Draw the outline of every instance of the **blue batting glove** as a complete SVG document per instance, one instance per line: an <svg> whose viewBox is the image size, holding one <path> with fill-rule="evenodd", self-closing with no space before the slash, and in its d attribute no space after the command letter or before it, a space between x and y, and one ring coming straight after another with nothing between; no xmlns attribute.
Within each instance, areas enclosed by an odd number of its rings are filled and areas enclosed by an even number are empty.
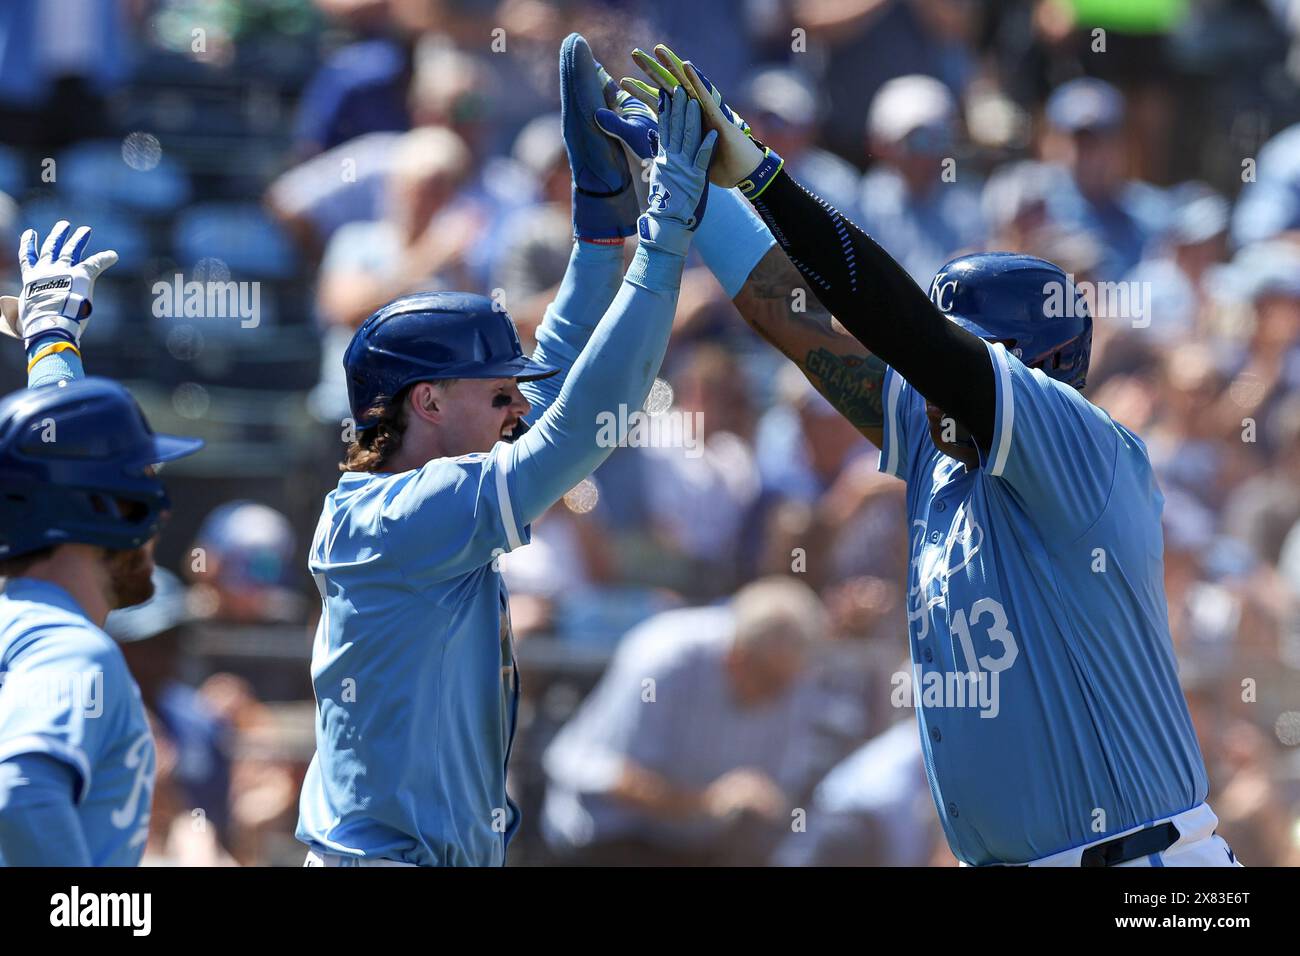
<svg viewBox="0 0 1300 956"><path fill-rule="evenodd" d="M652 159L657 151L652 147L651 133L657 131L657 121L655 112L633 95L617 87L612 80L606 88L606 102L612 104L612 108L604 108L596 110L595 121L604 132L624 143L633 154L644 160Z"/></svg>
<svg viewBox="0 0 1300 956"><path fill-rule="evenodd" d="M573 32L563 42L560 53L560 79L563 138L573 177L573 219L575 236L581 240L613 244L634 233L639 209L630 172L622 149L596 126L595 112L605 106L603 86L610 79L592 56L589 45L581 35Z"/></svg>
<svg viewBox="0 0 1300 956"><path fill-rule="evenodd" d="M661 93L659 116L656 128L650 135L650 142L657 152L651 173L648 208L639 221L639 237L643 245L682 257L686 255L694 231L703 217L708 193L708 170L718 133L712 130L703 137L700 104L689 96L684 88L678 88L671 93Z"/></svg>

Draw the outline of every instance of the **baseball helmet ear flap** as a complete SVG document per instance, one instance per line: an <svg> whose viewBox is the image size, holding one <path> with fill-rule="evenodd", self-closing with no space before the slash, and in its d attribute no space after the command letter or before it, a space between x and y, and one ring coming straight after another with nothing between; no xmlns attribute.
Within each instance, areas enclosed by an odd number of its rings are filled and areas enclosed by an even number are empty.
<svg viewBox="0 0 1300 956"><path fill-rule="evenodd" d="M931 284L930 298L937 308L957 324L985 340L1002 343L1027 366L1040 369L1048 376L1080 389L1085 386L1090 359L1093 322L1087 302L1070 276L1052 263L1036 257L1011 253L988 253L958 257L941 268Z"/></svg>
<svg viewBox="0 0 1300 956"><path fill-rule="evenodd" d="M357 427L363 430L377 423L370 411L379 401L391 399L414 382L465 378L535 380L559 373L559 368L537 362L525 355L510 316L485 297L466 293L435 292L411 295L396 299L370 316L353 337L344 358L350 408Z"/></svg>

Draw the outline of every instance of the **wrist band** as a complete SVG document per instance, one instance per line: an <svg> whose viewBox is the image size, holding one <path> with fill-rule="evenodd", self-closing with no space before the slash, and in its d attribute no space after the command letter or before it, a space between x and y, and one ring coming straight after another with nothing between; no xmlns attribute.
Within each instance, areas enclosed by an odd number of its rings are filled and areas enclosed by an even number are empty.
<svg viewBox="0 0 1300 956"><path fill-rule="evenodd" d="M769 147L764 147L764 158L755 170L745 179L736 186L749 201L757 199L771 183L783 167L784 159Z"/></svg>
<svg viewBox="0 0 1300 956"><path fill-rule="evenodd" d="M29 373L36 364L43 359L49 356L66 350L70 350L80 358L80 351L74 343L67 341L60 341L40 348L29 360L27 367Z"/></svg>

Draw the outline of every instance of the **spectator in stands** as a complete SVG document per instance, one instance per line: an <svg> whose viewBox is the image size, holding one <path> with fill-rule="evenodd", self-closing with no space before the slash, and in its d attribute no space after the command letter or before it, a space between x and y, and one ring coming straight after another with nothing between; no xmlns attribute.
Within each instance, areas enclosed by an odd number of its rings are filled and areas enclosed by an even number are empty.
<svg viewBox="0 0 1300 956"><path fill-rule="evenodd" d="M1281 131L1261 148L1253 169L1254 177L1245 181L1232 217L1232 237L1234 245L1240 247L1275 238L1285 233L1300 230L1300 123Z"/></svg>
<svg viewBox="0 0 1300 956"><path fill-rule="evenodd" d="M627 634L598 686L548 748L543 761L550 782L541 822L548 844L564 861L588 864L750 864L764 861L776 838L789 829L794 798L808 782L800 756L819 703L800 684L810 649L827 634L825 612L812 590L791 578L765 578L740 590L729 605L666 612Z"/></svg>
<svg viewBox="0 0 1300 956"><path fill-rule="evenodd" d="M764 569L774 573L789 569L796 549L805 556L809 583L826 596L825 589L865 575L884 581L903 580L906 542L902 508L903 485L878 472L876 453L857 430L822 397L792 365L779 372L778 402L762 417L756 451L763 483Z"/></svg>
<svg viewBox="0 0 1300 956"><path fill-rule="evenodd" d="M1047 202L1052 188L1053 170L1047 165L1034 160L1020 160L998 166L989 176L982 191L981 208L989 233L988 249L1017 252L1028 252L1038 234L1048 225Z"/></svg>
<svg viewBox="0 0 1300 956"><path fill-rule="evenodd" d="M1263 647L1275 655L1277 628L1271 609L1258 601L1248 582L1254 562L1243 544L1216 534L1217 516L1179 488L1168 489L1162 521L1165 539L1165 589L1170 605L1170 629L1182 673L1198 677L1232 676L1232 666L1247 646Z"/></svg>
<svg viewBox="0 0 1300 956"><path fill-rule="evenodd" d="M231 728L212 710L196 689L179 679L185 633L192 616L187 605L185 586L170 571L156 567L153 574L154 596L144 603L109 613L104 630L119 643L152 720L160 755L166 754L166 779L159 791L170 786L174 802L171 813L156 805L152 830L163 842L158 851L180 856L194 865L210 865L221 858L229 821ZM173 829L172 823L183 819L183 826Z"/></svg>
<svg viewBox="0 0 1300 956"><path fill-rule="evenodd" d="M301 621L305 604L295 585L299 583L303 559L292 527L285 515L263 504L238 499L215 508L202 523L190 552L191 560L186 570L191 583L190 608L198 618L226 623L243 624Z"/></svg>
<svg viewBox="0 0 1300 956"><path fill-rule="evenodd" d="M775 4L762 0L713 0L707 4L695 0L667 0L644 6L642 15L650 22L639 25L643 32L637 36L650 36L687 56L689 51L708 50L710 77L724 90L738 89L750 68L761 39L773 39L784 47L789 43L789 34L784 31L782 4Z"/></svg>
<svg viewBox="0 0 1300 956"><path fill-rule="evenodd" d="M1300 866L1300 822L1293 802L1284 788L1285 778L1276 770L1282 755L1271 728L1265 729L1229 712L1220 712L1216 717L1212 733L1202 732L1202 720L1196 721L1201 740L1209 742L1204 753L1211 789L1215 794L1220 833L1233 840L1233 851L1251 866ZM1193 708L1194 720L1199 711Z"/></svg>
<svg viewBox="0 0 1300 956"><path fill-rule="evenodd" d="M1163 230L1167 216L1166 201L1157 188L1128 179L1123 135L1124 103L1122 93L1106 82L1082 77L1059 86L1048 99L1045 112L1049 128L1043 143L1044 159L1057 164L1060 171L1047 199L1050 219L1068 230L1091 233L1101 244L1103 252L1096 276L1101 281L1120 281L1139 263L1149 242Z"/></svg>
<svg viewBox="0 0 1300 956"><path fill-rule="evenodd" d="M505 303L525 343L530 343L547 307L557 294L573 244L570 203L571 175L564 149L559 114L548 114L534 119L519 133L512 151L515 178L538 183L539 202L520 205L515 211L503 215L485 243L495 254L490 268L491 288L503 290Z"/></svg>
<svg viewBox="0 0 1300 956"><path fill-rule="evenodd" d="M416 112L415 125L448 125L464 138L480 161L507 151L516 134L528 120L559 107L555 55L562 38L575 28L570 11L559 12L552 3L538 0L393 0L397 17L419 38L412 95L421 106Z"/></svg>
<svg viewBox="0 0 1300 956"><path fill-rule="evenodd" d="M619 464L596 473L602 497L619 515L610 519L625 578L639 584L667 587L693 601L707 601L732 593L749 575L747 528L761 488L752 446L752 406L745 378L734 356L713 343L694 346L671 377L673 405L665 408L669 393L653 392L648 403L657 414L634 432L635 423L628 417L627 439L630 445Z"/></svg>
<svg viewBox="0 0 1300 956"><path fill-rule="evenodd" d="M535 633L557 633L559 606L566 601L580 603L593 601L595 588L612 582L613 564L607 536L592 512L597 492L593 482L584 481L532 523L530 546L501 555L498 564L509 593L511 625L517 643Z"/></svg>
<svg viewBox="0 0 1300 956"><path fill-rule="evenodd" d="M1228 223L1230 207L1226 200L1204 184L1188 183L1172 191L1174 205L1171 224L1158 248L1153 249L1126 279L1136 291L1147 290L1150 296L1151 315L1124 317L1137 320L1129 324L1163 344L1170 345L1206 330L1214 307L1212 286L1216 270L1226 260Z"/></svg>
<svg viewBox="0 0 1300 956"><path fill-rule="evenodd" d="M946 86L932 77L908 74L885 83L872 101L867 122L868 148L877 161L863 179L860 197L862 227L899 261L919 284L927 289L937 270L954 255L982 244L985 236L978 190L971 169L956 162L958 119L956 101Z"/></svg>
<svg viewBox="0 0 1300 956"><path fill-rule="evenodd" d="M815 788L804 830L791 832L777 848L772 863L782 866L925 866L934 853L936 841L943 842L928 784L915 718L908 708L888 730L864 744L835 767Z"/></svg>
<svg viewBox="0 0 1300 956"><path fill-rule="evenodd" d="M1154 469L1166 494L1173 488L1180 488L1204 506L1217 510L1229 483L1233 461L1224 440L1224 415L1228 381L1226 371L1209 348L1200 342L1186 342L1167 352L1163 359L1158 402L1151 422L1140 433L1149 450Z"/></svg>
<svg viewBox="0 0 1300 956"><path fill-rule="evenodd" d="M1272 417L1287 395L1300 390L1300 245L1279 239L1241 249L1217 285L1227 295L1240 298L1237 309L1224 309L1214 337L1205 339L1230 382L1213 406L1200 411L1203 417L1215 423L1222 435L1237 446L1274 452Z"/></svg>
<svg viewBox="0 0 1300 956"><path fill-rule="evenodd" d="M412 71L412 42L382 9L365 17L349 16L350 24L363 30L363 36L330 54L307 84L299 101L294 127L294 155L302 160L369 133L407 130L411 124L407 103L407 93ZM327 11L348 14L348 10Z"/></svg>
<svg viewBox="0 0 1300 956"><path fill-rule="evenodd" d="M861 150L861 135L869 106L888 80L921 70L940 80L954 96L962 95L976 67L971 47L975 8L968 0L793 0L790 22L806 32L807 43L825 49L817 76L817 87L827 92L830 101L825 145L843 157L857 157Z"/></svg>
<svg viewBox="0 0 1300 956"><path fill-rule="evenodd" d="M394 132L375 132L360 136L319 154L289 169L270 184L264 197L268 210L295 240L307 260L316 264L334 234L348 223L373 220L380 215L395 148L403 134Z"/></svg>
<svg viewBox="0 0 1300 956"><path fill-rule="evenodd" d="M1224 508L1223 521L1225 529L1248 546L1257 559L1269 565L1277 565L1282 555L1283 542L1289 529L1300 520L1300 391L1292 391L1281 403L1268 424L1273 452L1262 471L1234 488L1229 494Z"/></svg>
<svg viewBox="0 0 1300 956"><path fill-rule="evenodd" d="M296 239L310 259L318 259L336 232L346 224L384 218L387 187L401 152L402 131L373 131L356 136L306 160L276 178L264 196L269 209ZM494 77L476 58L433 40L418 45L408 95L411 128L432 127L451 129L471 156L468 164L484 203L505 205L531 200L533 184L518 175L518 167L481 148L495 126L490 96ZM509 190L508 200L495 195Z"/></svg>

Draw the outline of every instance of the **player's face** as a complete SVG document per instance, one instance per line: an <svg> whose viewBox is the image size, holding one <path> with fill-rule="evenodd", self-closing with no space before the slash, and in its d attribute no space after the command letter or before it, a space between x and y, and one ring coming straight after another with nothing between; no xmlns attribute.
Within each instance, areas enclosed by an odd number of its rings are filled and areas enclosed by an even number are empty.
<svg viewBox="0 0 1300 956"><path fill-rule="evenodd" d="M113 609L131 607L144 602L153 596L154 588L152 580L154 540L138 548L109 552L108 567Z"/></svg>
<svg viewBox="0 0 1300 956"><path fill-rule="evenodd" d="M486 380L467 379L459 380L446 389L441 397L445 413L442 419L445 445L453 455L490 451L497 441L511 440L513 432L532 407L519 390L516 380L507 378Z"/></svg>
<svg viewBox="0 0 1300 956"><path fill-rule="evenodd" d="M944 414L940 408L927 401L926 408L930 434L935 447L945 454L963 463L971 470L979 465L978 451L970 443L970 435L968 431Z"/></svg>

